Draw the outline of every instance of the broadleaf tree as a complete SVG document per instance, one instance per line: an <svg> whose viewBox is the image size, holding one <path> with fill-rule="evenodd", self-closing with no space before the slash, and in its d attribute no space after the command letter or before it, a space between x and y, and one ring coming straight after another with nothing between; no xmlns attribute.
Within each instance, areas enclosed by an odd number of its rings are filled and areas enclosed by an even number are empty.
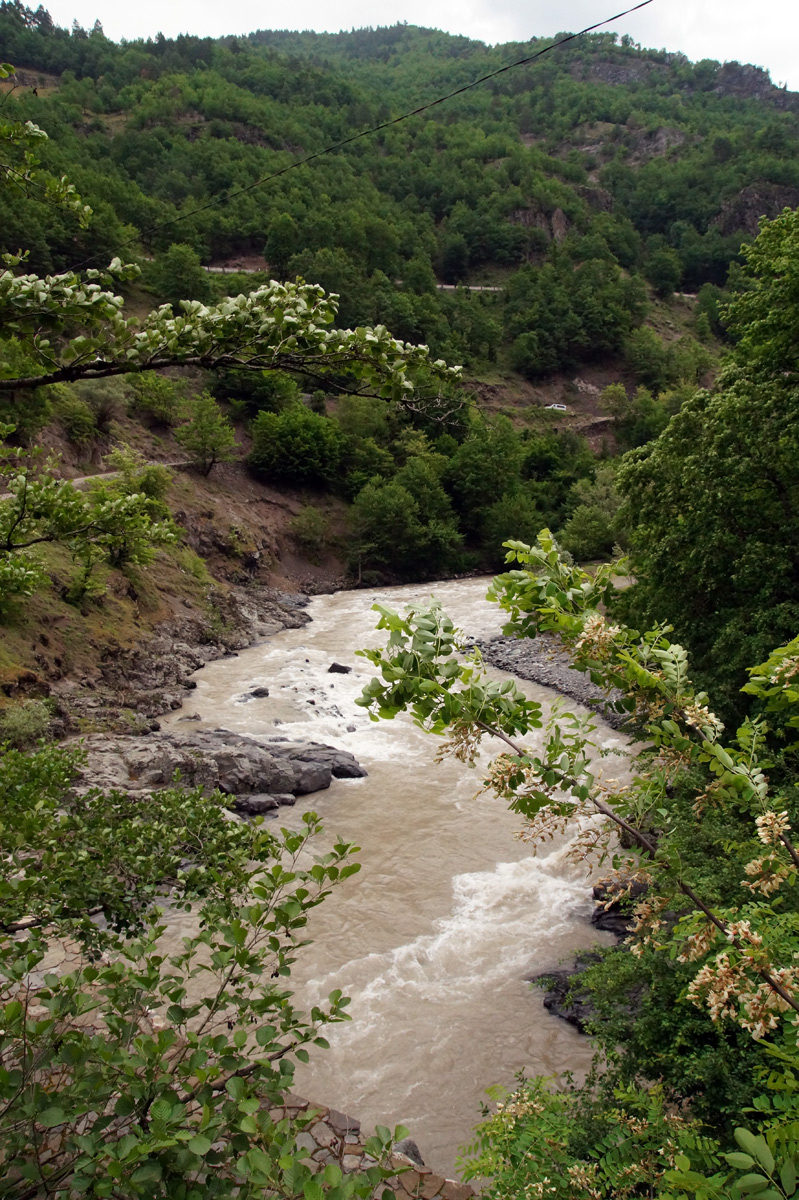
<svg viewBox="0 0 799 1200"><path fill-rule="evenodd" d="M748 666L764 658L775 644L791 639L799 627L799 592L797 566L799 539L799 388L796 353L799 301L796 261L799 254L799 211L787 210L773 222L763 222L757 240L745 250L744 290L729 304L725 320L738 342L713 391L698 391L682 405L658 438L625 458L616 480L625 502L619 520L630 529L635 585L619 599L619 614L639 625L667 619L691 651L698 677L715 690L722 713L744 715L738 697Z"/></svg>

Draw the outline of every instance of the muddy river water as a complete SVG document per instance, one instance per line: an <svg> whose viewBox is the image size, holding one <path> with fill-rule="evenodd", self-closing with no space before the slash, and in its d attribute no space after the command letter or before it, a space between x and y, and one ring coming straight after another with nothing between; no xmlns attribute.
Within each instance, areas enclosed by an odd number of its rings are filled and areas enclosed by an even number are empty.
<svg viewBox="0 0 799 1200"><path fill-rule="evenodd" d="M330 1051L317 1051L307 1066L299 1065L295 1091L358 1117L366 1125L404 1123L432 1168L451 1173L458 1148L470 1137L487 1086L512 1083L516 1071L550 1074L567 1068L582 1073L591 1059L589 1042L543 1009L541 994L524 977L549 968L608 935L595 934L589 925L590 887L585 868L569 862L566 843L554 844L535 857L513 835L520 821L495 797L477 794L481 776L454 760L436 763L437 742L404 717L376 724L352 702L374 671L354 650L377 642L375 600L397 607L435 595L467 634L486 637L500 632L501 614L484 600L487 580L468 580L433 585L338 593L311 600L309 626L281 633L235 657L209 664L195 675L197 686L184 707L164 723L173 725L188 715L199 717L176 728L223 728L243 734L327 742L353 752L370 773L364 780L335 781L329 790L299 800L296 809L280 809L279 823L297 825L301 811L313 807L326 823L322 841L335 835L360 846L361 873L345 882L312 916L309 933L315 943L300 954L293 977L294 990L308 1006L338 987L352 997L352 1021L329 1028ZM609 745L623 745L618 733L600 723L597 735ZM549 690L525 683L528 693L548 705L556 698ZM327 673L333 660L352 667L350 674ZM258 684L269 687L269 697L247 698Z"/></svg>

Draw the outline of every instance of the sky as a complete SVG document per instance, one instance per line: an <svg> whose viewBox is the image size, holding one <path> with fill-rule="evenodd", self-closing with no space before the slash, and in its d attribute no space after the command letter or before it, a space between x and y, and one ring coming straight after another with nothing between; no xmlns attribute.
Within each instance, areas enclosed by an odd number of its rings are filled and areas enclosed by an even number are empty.
<svg viewBox="0 0 799 1200"><path fill-rule="evenodd" d="M42 0L57 23L69 27L74 17L88 29L99 19L107 36L114 40L153 36L160 31L171 37L183 32L207 37L247 33L257 29L310 29L326 31L392 24L401 21L461 34L494 44L582 29L626 7L624 0L462 0L294 0L290 6L254 0L168 0L139 0L135 3L100 0ZM769 70L774 83L799 91L799 7L794 0L653 0L648 7L604 28L629 35L644 46L684 52L692 61L706 58L755 64Z"/></svg>

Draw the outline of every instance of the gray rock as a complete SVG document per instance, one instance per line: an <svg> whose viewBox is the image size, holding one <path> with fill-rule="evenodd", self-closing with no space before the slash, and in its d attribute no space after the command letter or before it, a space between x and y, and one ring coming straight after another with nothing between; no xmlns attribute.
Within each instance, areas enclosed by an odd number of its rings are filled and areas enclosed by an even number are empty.
<svg viewBox="0 0 799 1200"><path fill-rule="evenodd" d="M302 795L326 789L330 786L332 775L329 765L323 762L315 761L305 762L300 760L292 764L295 782L292 790L295 795Z"/></svg>
<svg viewBox="0 0 799 1200"><path fill-rule="evenodd" d="M394 1151L402 1155L409 1160L419 1166L425 1166L425 1164L418 1147L414 1140L410 1138L405 1138L394 1144Z"/></svg>
<svg viewBox="0 0 799 1200"><path fill-rule="evenodd" d="M281 804L285 803L286 797L281 795L259 794L252 794L236 797L233 804L233 810L242 815L260 815L278 808ZM294 803L294 797L289 795L290 802Z"/></svg>
<svg viewBox="0 0 799 1200"><path fill-rule="evenodd" d="M332 777L340 779L365 777L368 773L358 762L351 753L325 745L311 742L291 747L287 750L288 755L293 761L310 763L314 762L328 764Z"/></svg>
<svg viewBox="0 0 799 1200"><path fill-rule="evenodd" d="M581 1033L585 1033L588 1024L597 1013L587 989L580 986L580 977L587 968L600 961L601 955L593 952L582 952L576 956L575 965L571 968L562 968L529 977L530 982L534 982L545 989L543 1004L547 1011L571 1024Z"/></svg>
<svg viewBox="0 0 799 1200"><path fill-rule="evenodd" d="M116 734L93 734L82 740L88 759L79 776L78 790L85 790L92 786L110 790L116 788L131 792L150 791L169 786L178 771L184 785L202 787L208 792L217 789L242 801L242 797L282 797L303 795L329 787L332 778L359 778L367 773L350 753L314 743L292 743L284 739L267 742L222 730L176 730L140 736Z"/></svg>
<svg viewBox="0 0 799 1200"><path fill-rule="evenodd" d="M533 638L496 637L488 641L475 640L485 661L522 679L527 679L556 690L585 706L595 709L606 723L616 728L623 724L625 716L612 710L610 705L621 697L619 693L608 695L585 674L572 668L568 656L559 640L552 634L544 632Z"/></svg>
<svg viewBox="0 0 799 1200"><path fill-rule="evenodd" d="M328 669L328 673L348 674L352 672L352 667L348 665L342 665L337 662L333 662Z"/></svg>
<svg viewBox="0 0 799 1200"><path fill-rule="evenodd" d="M327 1122L340 1137L344 1137L349 1133L357 1133L361 1130L361 1125L360 1121L334 1109L329 1109L327 1116Z"/></svg>
<svg viewBox="0 0 799 1200"><path fill-rule="evenodd" d="M250 691L249 695L254 698L265 698L269 696L269 688L265 686L258 686Z"/></svg>

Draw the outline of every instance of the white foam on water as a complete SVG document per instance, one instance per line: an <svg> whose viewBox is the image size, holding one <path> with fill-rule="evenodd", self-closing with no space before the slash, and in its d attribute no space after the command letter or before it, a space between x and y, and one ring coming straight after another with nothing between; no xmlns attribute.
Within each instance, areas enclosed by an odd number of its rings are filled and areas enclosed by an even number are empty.
<svg viewBox="0 0 799 1200"><path fill-rule="evenodd" d="M544 857L497 863L492 870L463 873L452 879L453 905L446 917L435 920L431 929L383 954L368 953L350 961L327 976L308 980L307 991L321 999L335 986L334 979L342 974L353 982L348 983L359 1018L357 1027L349 1027L340 1037L356 1041L394 1019L397 1003L418 1003L428 1010L439 1002L451 1007L459 995L471 1006L476 994L489 992L508 981L520 979L537 959L543 967L555 965L560 955L558 943L570 931L576 919L590 912L585 879L567 861L567 844Z"/></svg>

